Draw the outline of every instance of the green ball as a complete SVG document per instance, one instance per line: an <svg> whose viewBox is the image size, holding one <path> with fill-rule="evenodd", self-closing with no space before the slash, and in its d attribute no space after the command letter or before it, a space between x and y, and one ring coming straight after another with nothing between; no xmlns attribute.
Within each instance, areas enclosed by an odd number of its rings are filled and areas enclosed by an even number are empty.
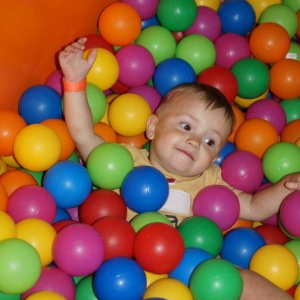
<svg viewBox="0 0 300 300"><path fill-rule="evenodd" d="M262 159L262 165L265 176L271 183L275 183L285 176L292 173L300 172L300 148L296 145L292 143L286 142L279 142L269 147L266 151Z"/></svg>
<svg viewBox="0 0 300 300"><path fill-rule="evenodd" d="M205 36L197 34L191 34L184 37L179 41L175 54L175 58L180 58L188 62L193 68L197 76L201 71L207 68L214 65L216 57L216 51L213 42Z"/></svg>
<svg viewBox="0 0 300 300"><path fill-rule="evenodd" d="M103 143L92 150L87 159L86 166L88 172L94 185L100 188L113 190L120 188L123 181L128 172L132 170L134 166L133 158L128 150L123 146L119 144L115 143Z"/></svg>
<svg viewBox="0 0 300 300"><path fill-rule="evenodd" d="M189 28L193 24L196 19L198 12L197 6L195 0L160 0L157 7L157 18L160 23L165 27L171 31L178 32L183 31Z"/></svg>
<svg viewBox="0 0 300 300"><path fill-rule="evenodd" d="M99 299L95 296L93 289L93 287L92 283L93 279L92 275L82 278L76 285L76 300L95 300Z"/></svg>
<svg viewBox="0 0 300 300"><path fill-rule="evenodd" d="M184 240L185 248L196 248L204 250L211 254L215 258L220 252L222 247L223 241L223 235L221 230L217 224L212 220L206 217L200 216L193 216L186 219L178 226L178 230Z"/></svg>
<svg viewBox="0 0 300 300"><path fill-rule="evenodd" d="M290 250L295 256L298 262L298 265L300 265L300 239L292 239L284 244L284 246ZM300 271L297 278L295 285L298 285L300 282Z"/></svg>
<svg viewBox="0 0 300 300"><path fill-rule="evenodd" d="M300 10L300 0L282 0L282 3L287 6L294 10L297 13L298 10Z"/></svg>
<svg viewBox="0 0 300 300"><path fill-rule="evenodd" d="M283 108L285 111L287 122L288 123L295 120L300 119L300 97L295 99L283 100L278 103L283 107Z"/></svg>
<svg viewBox="0 0 300 300"><path fill-rule="evenodd" d="M244 98L248 99L252 99L257 97L263 94L268 89L270 81L270 75L268 67L264 63L259 60L255 58L244 58L239 60L232 66L231 71L235 76L237 80L238 84L238 96Z"/></svg>
<svg viewBox="0 0 300 300"><path fill-rule="evenodd" d="M14 294L12 295L0 293L0 300L19 300L21 299L21 295L19 294Z"/></svg>
<svg viewBox="0 0 300 300"><path fill-rule="evenodd" d="M201 263L196 267L191 275L190 280L190 289L194 300L222 300L226 299L235 300L239 300L243 290L243 281L240 273L236 267L228 261L216 258L207 260Z"/></svg>
<svg viewBox="0 0 300 300"><path fill-rule="evenodd" d="M174 37L171 32L166 27L155 25L157 26L149 26L142 30L135 42L135 44L140 45L146 48L152 55L154 59L156 66L162 61L168 58L174 57L176 49L176 42Z"/></svg>
<svg viewBox="0 0 300 300"><path fill-rule="evenodd" d="M7 239L0 242L0 264L1 268L0 277L0 292L7 294L20 294L26 291L32 287L37 281L40 275L41 271L41 263L39 255L35 248L30 244L23 240L15 238Z"/></svg>

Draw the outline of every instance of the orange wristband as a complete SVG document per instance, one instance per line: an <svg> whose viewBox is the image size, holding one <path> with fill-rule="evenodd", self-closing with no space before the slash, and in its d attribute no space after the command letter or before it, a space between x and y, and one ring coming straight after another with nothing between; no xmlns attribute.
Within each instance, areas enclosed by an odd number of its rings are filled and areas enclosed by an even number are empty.
<svg viewBox="0 0 300 300"><path fill-rule="evenodd" d="M65 81L64 77L63 79L63 87L65 92L75 92L84 91L86 88L86 79L84 79L81 81L75 82Z"/></svg>

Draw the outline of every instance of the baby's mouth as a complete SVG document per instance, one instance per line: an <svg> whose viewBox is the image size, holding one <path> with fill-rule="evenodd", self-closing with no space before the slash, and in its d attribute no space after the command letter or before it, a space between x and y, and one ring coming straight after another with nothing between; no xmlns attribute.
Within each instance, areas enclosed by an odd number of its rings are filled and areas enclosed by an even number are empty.
<svg viewBox="0 0 300 300"><path fill-rule="evenodd" d="M192 160L195 160L194 157L190 152L183 149L177 149L177 150L185 155Z"/></svg>

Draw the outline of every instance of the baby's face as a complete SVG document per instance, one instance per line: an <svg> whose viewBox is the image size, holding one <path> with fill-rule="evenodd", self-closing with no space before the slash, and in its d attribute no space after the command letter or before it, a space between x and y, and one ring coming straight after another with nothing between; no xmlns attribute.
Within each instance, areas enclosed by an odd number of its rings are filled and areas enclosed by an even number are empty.
<svg viewBox="0 0 300 300"><path fill-rule="evenodd" d="M231 130L231 123L225 117L224 110L220 108L212 110L204 105L197 99L192 99L188 101L184 99L176 99L170 106L167 111L158 117L157 122L153 127L151 133L151 125L148 126L148 135L151 140L150 159L153 166L161 170L167 171L174 174L186 177L192 177L197 176L204 172L218 157L220 151L226 142Z"/></svg>

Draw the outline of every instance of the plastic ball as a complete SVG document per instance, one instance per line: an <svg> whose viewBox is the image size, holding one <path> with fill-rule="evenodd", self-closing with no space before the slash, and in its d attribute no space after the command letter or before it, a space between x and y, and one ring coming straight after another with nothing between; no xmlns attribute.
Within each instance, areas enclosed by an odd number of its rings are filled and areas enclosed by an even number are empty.
<svg viewBox="0 0 300 300"><path fill-rule="evenodd" d="M256 272L269 280L280 288L286 291L293 286L298 276L298 268L299 270L297 259L291 250L282 245L273 244L269 244L262 247L255 252L251 259L249 269Z"/></svg>
<svg viewBox="0 0 300 300"><path fill-rule="evenodd" d="M97 48L97 56L95 61L92 67L87 75L87 81L94 84L99 87L102 91L106 90L112 87L116 82L118 78L119 72L119 66L116 57L110 51L103 48ZM91 49L84 51L84 57L88 56L91 50Z"/></svg>
<svg viewBox="0 0 300 300"><path fill-rule="evenodd" d="M92 226L78 223L70 225L62 229L57 234L53 246L53 259L56 266L72 276L86 276L91 274L97 270L100 266L102 264L105 252L105 247L103 239L99 233Z"/></svg>
<svg viewBox="0 0 300 300"><path fill-rule="evenodd" d="M245 118L246 120L258 118L263 119L269 122L274 126L276 130L278 135L280 135L283 129L285 128L286 124L286 116L285 111L282 106L278 102L271 99L262 99L252 104L248 107L248 108L245 114Z"/></svg>
<svg viewBox="0 0 300 300"><path fill-rule="evenodd" d="M273 63L282 59L284 59L289 50L290 46L290 38L287 31L281 25L274 23L262 23L255 28L250 35L249 44L252 55L256 58L265 63Z"/></svg>
<svg viewBox="0 0 300 300"><path fill-rule="evenodd" d="M300 243L299 245L300 241L299 239L292 239L294 240L289 240L284 243L284 246L290 250L295 256L298 262L298 266L300 262L300 247L299 249ZM297 281L296 279L295 285L298 285L300 281L300 274L298 274Z"/></svg>
<svg viewBox="0 0 300 300"><path fill-rule="evenodd" d="M57 293L66 298L66 300L70 300L74 299L75 295L75 285L72 277L62 270L53 266L49 267L43 267L39 278L32 288L26 291L21 295L21 299L24 300L31 295L37 293L41 291L45 291ZM44 299L43 297L39 299Z"/></svg>
<svg viewBox="0 0 300 300"><path fill-rule="evenodd" d="M208 186L200 190L195 196L192 209L195 216L202 216L207 217L213 220L219 227L222 231L227 229L231 227L237 220L239 216L240 210L240 205L237 196L230 189L225 186L219 185L215 185L213 186Z"/></svg>
<svg viewBox="0 0 300 300"><path fill-rule="evenodd" d="M70 208L75 207L83 203L88 196L92 189L92 184L91 179L88 172L84 166L79 163L71 161L61 161L52 166L45 174L43 180L43 185L52 195L56 202L57 206L64 208Z"/></svg>
<svg viewBox="0 0 300 300"><path fill-rule="evenodd" d="M262 161L262 165L265 176L272 184L278 181L286 175L300 171L300 150L298 146L294 144L287 142L280 142L271 146L266 152L263 157Z"/></svg>
<svg viewBox="0 0 300 300"><path fill-rule="evenodd" d="M125 136L134 136L143 133L146 129L146 125L147 119L151 113L151 109L149 103L142 97L136 94L127 93L119 96L113 100L109 107L108 112L108 117L109 123L116 133Z"/></svg>
<svg viewBox="0 0 300 300"><path fill-rule="evenodd" d="M7 207L7 212L13 219L16 222L29 218L36 218L42 220L51 224L54 221L56 213L56 203L51 193L45 188L40 186L34 185L27 185L17 188L9 197Z"/></svg>
<svg viewBox="0 0 300 300"><path fill-rule="evenodd" d="M195 72L193 68L189 63L184 60L180 58L169 58L160 63L156 68L153 77L153 82L154 86L162 97L170 90L174 87L182 83L194 82L196 80L196 76Z"/></svg>
<svg viewBox="0 0 300 300"><path fill-rule="evenodd" d="M58 221L72 220L72 217L71 216L65 208L57 207L56 215L54 220L53 223L60 222Z"/></svg>
<svg viewBox="0 0 300 300"><path fill-rule="evenodd" d="M157 7L157 12L156 14L160 24L171 31L177 32L185 30L193 24L196 19L197 15L197 6L194 0L187 0L183 1L177 0L160 0Z"/></svg>
<svg viewBox="0 0 300 300"><path fill-rule="evenodd" d="M0 210L5 211L6 211L8 199L8 195L6 190L2 184L0 182ZM1 172L0 174L1 176Z"/></svg>
<svg viewBox="0 0 300 300"><path fill-rule="evenodd" d="M220 17L222 25L221 31L224 33L236 33L241 35L245 35L251 31L255 24L255 12L252 6L248 2L244 1L226 1L221 3L220 7L218 9L218 13Z"/></svg>
<svg viewBox="0 0 300 300"><path fill-rule="evenodd" d="M142 32L145 28L155 26L160 26L158 19L157 19L156 15L148 19L142 21Z"/></svg>
<svg viewBox="0 0 300 300"><path fill-rule="evenodd" d="M61 143L59 138L57 134L52 129L45 125L41 124L32 124L23 128L16 136L14 142L13 148L14 156L17 161L20 165L26 169L33 171L45 171L58 161L61 151Z"/></svg>
<svg viewBox="0 0 300 300"><path fill-rule="evenodd" d="M129 171L133 169L134 165L133 163L133 159L130 153L126 148L121 145L114 143L104 143L94 148L89 155L87 160L86 167L90 175L93 184L100 188L113 190L121 187L122 182Z"/></svg>
<svg viewBox="0 0 300 300"><path fill-rule="evenodd" d="M285 142L296 143L300 136L299 133L300 124L300 120L299 119L291 121L287 124L286 125L282 131L280 137L280 141Z"/></svg>
<svg viewBox="0 0 300 300"><path fill-rule="evenodd" d="M91 275L87 276L86 276L79 280L79 281L76 285L76 299L79 300L97 300L97 299L94 293L92 284L93 280L93 276Z"/></svg>
<svg viewBox="0 0 300 300"><path fill-rule="evenodd" d="M59 95L62 95L62 89L63 91L62 82L63 74L62 70L59 69L52 72L47 78L45 82L45 86L46 85L52 88L57 91Z"/></svg>
<svg viewBox="0 0 300 300"><path fill-rule="evenodd" d="M135 232L131 224L125 220L121 218L113 216L106 216L108 217L103 217L95 221L92 225L99 233L102 237L104 241L105 247L105 252L104 261L113 257L121 256L131 258L133 257L133 245L135 237Z"/></svg>
<svg viewBox="0 0 300 300"><path fill-rule="evenodd" d="M223 67L229 69L238 61L245 58L249 58L251 55L249 44L245 38L241 35L236 33L224 33L215 39L214 44L216 52L216 56L215 65Z"/></svg>
<svg viewBox="0 0 300 300"><path fill-rule="evenodd" d="M214 257L218 255L222 247L223 239L222 231L216 223L212 220L206 217L200 216L193 216L187 219L186 219L178 226L178 230L182 237L184 241L185 248L194 248L201 249L206 251Z"/></svg>
<svg viewBox="0 0 300 300"><path fill-rule="evenodd" d="M47 291L40 291L35 293L30 295L30 296L25 299L30 300L37 300L41 299L46 300L66 300L66 298L59 294L55 292Z"/></svg>
<svg viewBox="0 0 300 300"><path fill-rule="evenodd" d="M258 100L266 99L266 98L269 94L269 90L268 88L265 92L258 96L254 98L248 99L250 98L245 98L237 96L234 101L235 104L242 109L244 108L248 108L250 106L254 103L260 101Z"/></svg>
<svg viewBox="0 0 300 300"><path fill-rule="evenodd" d="M85 43L85 48L86 50L94 48L103 48L109 51L113 54L115 54L115 50L113 45L109 43L99 34L89 34L91 35L86 35L87 40Z"/></svg>
<svg viewBox="0 0 300 300"><path fill-rule="evenodd" d="M102 37L109 43L116 46L121 46L129 44L135 40L138 36L141 30L141 19L138 13L134 7L125 3L119 2L108 5L101 13L99 17L98 24L98 28Z"/></svg>
<svg viewBox="0 0 300 300"><path fill-rule="evenodd" d="M93 280L93 285L95 294L98 299L109 300L113 299L134 300L140 300L143 296L146 289L146 278L145 274L143 270L137 262L132 259L123 257L116 257L108 260L103 263L94 275Z"/></svg>
<svg viewBox="0 0 300 300"><path fill-rule="evenodd" d="M13 155L13 148L14 140L16 136L19 132L21 130L26 126L26 123L24 119L18 114L12 111L6 110L0 110L0 142L1 140L0 156L8 156Z"/></svg>
<svg viewBox="0 0 300 300"><path fill-rule="evenodd" d="M116 133L109 124L106 123L101 121L95 124L94 125L94 132L103 138L106 142L110 142L114 143L117 141L117 137Z"/></svg>
<svg viewBox="0 0 300 300"><path fill-rule="evenodd" d="M289 239L283 232L280 228L279 226L270 225L266 224L262 224L262 225L257 226L253 229L257 232L262 236L266 243L267 244L280 244L282 245L289 241Z"/></svg>
<svg viewBox="0 0 300 300"><path fill-rule="evenodd" d="M210 259L205 261L198 265L192 274L190 280L190 289L194 299L212 300L223 299L240 299L243 289L243 280L238 269L234 265L227 261L222 259Z"/></svg>
<svg viewBox="0 0 300 300"><path fill-rule="evenodd" d="M134 258L145 271L151 272L157 274L164 274L173 270L180 262L184 254L184 242L179 232L173 227L164 223L153 223L145 226L138 231L135 238L133 246L133 254Z"/></svg>
<svg viewBox="0 0 300 300"><path fill-rule="evenodd" d="M211 8L215 10L216 12L219 7L222 1L220 0L197 0L195 1L198 7L199 6L206 6Z"/></svg>
<svg viewBox="0 0 300 300"><path fill-rule="evenodd" d="M118 217L126 220L126 206L121 196L115 192L111 190L101 189L94 189L89 195L86 199L78 208L78 214L80 222L86 224L91 225L97 220L104 217L111 216Z"/></svg>
<svg viewBox="0 0 300 300"><path fill-rule="evenodd" d="M124 136L117 134L117 143L121 144L125 144L133 146L139 149L143 147L148 141L149 143L149 139L147 138L145 133L141 133L141 134L135 136L127 137L129 136Z"/></svg>
<svg viewBox="0 0 300 300"><path fill-rule="evenodd" d="M218 158L215 162L216 164L220 166L222 163L222 162L226 156L233 152L237 150L235 145L234 144L234 143L228 141L223 148L222 148L220 153L219 154Z"/></svg>
<svg viewBox="0 0 300 300"><path fill-rule="evenodd" d="M169 192L169 186L167 181L164 175L158 170L153 167L149 166L138 166L133 169L127 174L122 183L121 188L121 194L124 201L127 207L136 212L141 213L149 211L158 211L164 205L167 200Z"/></svg>
<svg viewBox="0 0 300 300"><path fill-rule="evenodd" d="M191 293L188 287L180 281L172 278L164 278L156 281L151 284L146 290L144 295L144 299L147 300L162 300L166 299L179 300L183 299L188 300L192 300L193 298Z"/></svg>
<svg viewBox="0 0 300 300"><path fill-rule="evenodd" d="M197 77L197 81L203 83L210 85L216 88L221 91L229 102L233 102L235 99L237 95L238 89L238 83L236 78L234 74L228 69L224 67L218 66L211 66L201 71L199 75Z"/></svg>
<svg viewBox="0 0 300 300"><path fill-rule="evenodd" d="M207 6L198 6L197 9L197 16L194 22L190 27L183 31L184 36L185 35L194 34L199 34L204 36L208 38L212 41L214 41L221 33L221 20L219 16L215 10Z"/></svg>
<svg viewBox="0 0 300 300"><path fill-rule="evenodd" d="M254 9L256 17L256 23L258 23L260 17L262 12L268 7L274 4L278 4L283 2L280 0L247 0L251 5Z"/></svg>
<svg viewBox="0 0 300 300"><path fill-rule="evenodd" d="M157 7L159 0L155 0L148 2L150 1L144 0L121 0L120 2L126 3L127 4L131 6L137 11L143 21L144 20L154 17L156 15Z"/></svg>
<svg viewBox="0 0 300 300"><path fill-rule="evenodd" d="M253 229L249 228L236 228L227 232L224 237L223 241L223 245L220 254L221 258L226 260L239 267L247 269L249 268L250 261L252 257L255 252L266 244L266 243L262 236L258 232Z"/></svg>
<svg viewBox="0 0 300 300"><path fill-rule="evenodd" d="M239 126L244 122L245 118L244 112L238 107L234 105L232 105L232 109L234 113L235 117L235 121L236 120L231 134L229 135L228 140L229 142L234 143L234 140L236 132Z"/></svg>
<svg viewBox="0 0 300 300"><path fill-rule="evenodd" d="M221 165L222 174L222 178L230 185L242 191L250 193L256 190L261 184L264 178L264 174L261 161L259 157L252 153L248 151L242 150L238 150L229 154L223 161Z"/></svg>
<svg viewBox="0 0 300 300"><path fill-rule="evenodd" d="M259 60L255 58L245 58L238 61L232 66L231 70L236 77L238 82L238 96L249 99L254 98L259 96L267 90L270 82L270 75L269 70L265 64Z"/></svg>
<svg viewBox="0 0 300 300"><path fill-rule="evenodd" d="M62 116L61 97L57 91L50 87L45 85L36 85L31 87L24 91L19 100L18 109L19 113L28 125L31 124L39 123L45 119L54 118L60 119Z"/></svg>
<svg viewBox="0 0 300 300"><path fill-rule="evenodd" d="M7 164L6 163L3 159L3 158L0 157L0 175L6 172L8 168Z"/></svg>
<svg viewBox="0 0 300 300"><path fill-rule="evenodd" d="M176 49L176 43L175 39L172 34L171 31L164 27L159 25L155 25L146 28L142 30L135 42L135 44L140 45L144 47L149 50L153 57L155 62L156 67L160 62L166 59L174 57Z"/></svg>
<svg viewBox="0 0 300 300"><path fill-rule="evenodd" d="M16 226L14 221L9 214L1 210L0 211L0 226L2 229L0 233L0 242L3 240L11 238L16 238L17 233Z"/></svg>
<svg viewBox="0 0 300 300"><path fill-rule="evenodd" d="M175 57L182 59L191 65L197 75L206 68L210 67L214 64L216 57L216 53L214 45L212 41L206 37L202 35L198 34L190 34L185 36L178 42L177 47L175 53Z"/></svg>
<svg viewBox="0 0 300 300"><path fill-rule="evenodd" d="M270 69L270 83L269 87L271 92L276 96L281 99L291 99L296 98L300 96L300 83L299 79L300 65L300 61L292 59L285 59L277 62L272 65Z"/></svg>
<svg viewBox="0 0 300 300"><path fill-rule="evenodd" d="M19 294L24 292L30 288L35 284L39 277L41 272L41 264L39 255L33 246L26 242L20 239L14 238L10 238L0 242L0 262L2 271L0 275L0 289L2 293L9 294Z"/></svg>

